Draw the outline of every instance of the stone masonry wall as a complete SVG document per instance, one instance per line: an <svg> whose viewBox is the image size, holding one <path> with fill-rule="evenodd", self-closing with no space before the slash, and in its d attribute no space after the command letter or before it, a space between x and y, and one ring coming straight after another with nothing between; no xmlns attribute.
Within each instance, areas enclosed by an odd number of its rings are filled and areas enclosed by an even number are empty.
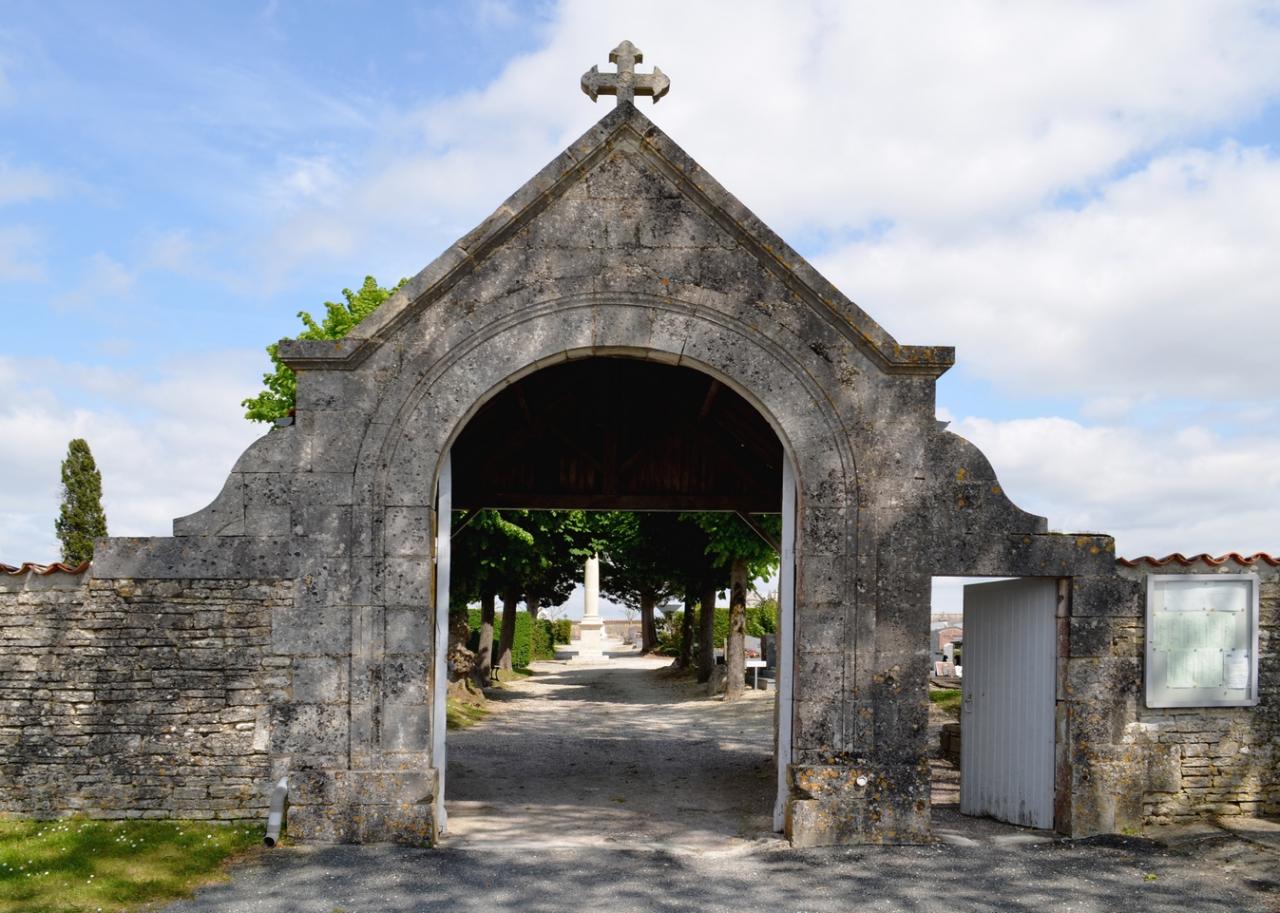
<svg viewBox="0 0 1280 913"><path fill-rule="evenodd" d="M1259 703L1252 707L1220 708L1171 708L1149 709L1140 704L1135 727L1139 740L1150 744L1149 779L1142 798L1144 824L1178 823L1211 816L1280 815L1280 570L1261 563L1246 568L1232 562L1215 567L1200 561L1185 567L1176 564L1125 573L1139 579L1144 606L1147 573L1258 573L1260 580L1259 643ZM1129 649L1143 657L1145 615L1138 616Z"/></svg>
<svg viewBox="0 0 1280 913"><path fill-rule="evenodd" d="M1105 832L1130 832L1147 825L1185 822L1218 815L1280 815L1280 570L1261 561L1245 565L1231 559L1217 565L1198 559L1185 566L1174 561L1163 564L1142 560L1131 567L1121 564L1115 577L1074 587L1066 691L1071 708L1071 754L1078 768L1089 772L1089 784L1075 779L1069 800L1076 812L1100 821ZM1195 574L1255 572L1260 578L1259 703L1251 708L1146 708L1144 692L1146 578L1153 574Z"/></svg>
<svg viewBox="0 0 1280 913"><path fill-rule="evenodd" d="M257 819L265 815L271 770L268 700L272 691L287 686L288 657L269 656L271 607L293 602L293 583L267 580L96 580L83 575L0 575L0 813L47 817L78 813L101 818L172 818Z"/></svg>

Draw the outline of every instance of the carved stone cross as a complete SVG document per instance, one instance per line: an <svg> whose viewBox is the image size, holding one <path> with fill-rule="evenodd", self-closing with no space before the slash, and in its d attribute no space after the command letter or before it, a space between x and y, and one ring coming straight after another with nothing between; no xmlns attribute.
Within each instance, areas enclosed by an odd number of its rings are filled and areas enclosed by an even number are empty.
<svg viewBox="0 0 1280 913"><path fill-rule="evenodd" d="M629 41L624 39L609 55L609 61L618 65L616 74L602 74L594 64L583 76L581 82L582 90L595 102L599 95L617 95L617 104L634 103L635 95L652 96L655 103L669 91L670 79L656 65L651 74L637 74L634 65L643 61L643 53Z"/></svg>

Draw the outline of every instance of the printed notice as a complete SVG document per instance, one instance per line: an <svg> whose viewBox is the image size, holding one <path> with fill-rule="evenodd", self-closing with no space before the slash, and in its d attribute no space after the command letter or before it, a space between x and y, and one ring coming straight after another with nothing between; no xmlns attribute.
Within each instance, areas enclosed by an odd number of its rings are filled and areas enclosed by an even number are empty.
<svg viewBox="0 0 1280 913"><path fill-rule="evenodd" d="M1258 578L1254 574L1220 574L1194 575L1154 575L1148 578L1145 685L1147 707L1201 707L1248 706L1257 703L1257 674Z"/></svg>
<svg viewBox="0 0 1280 913"><path fill-rule="evenodd" d="M1234 613L1215 611L1205 616L1207 625L1207 639L1204 646L1225 650L1232 650L1238 646L1236 641L1237 625L1237 619L1241 617Z"/></svg>
<svg viewBox="0 0 1280 913"><path fill-rule="evenodd" d="M1251 687L1250 662L1249 650L1230 650L1225 655L1224 687L1233 690L1247 690Z"/></svg>
<svg viewBox="0 0 1280 913"><path fill-rule="evenodd" d="M1167 653L1167 688L1191 688L1195 686L1195 650L1172 650Z"/></svg>
<svg viewBox="0 0 1280 913"><path fill-rule="evenodd" d="M1168 587L1163 587L1163 610L1167 612L1201 612L1210 607L1212 598L1209 584L1178 581L1179 585Z"/></svg>
<svg viewBox="0 0 1280 913"><path fill-rule="evenodd" d="M1209 646L1207 617L1202 614L1180 614L1157 614L1156 619L1157 630L1156 635L1158 645L1163 649L1185 651Z"/></svg>
<svg viewBox="0 0 1280 913"><path fill-rule="evenodd" d="M1218 688L1222 686L1224 674L1224 654L1222 650L1214 649L1196 649L1195 654L1195 688Z"/></svg>
<svg viewBox="0 0 1280 913"><path fill-rule="evenodd" d="M1247 608L1250 590L1247 583L1227 580L1198 582L1178 581L1172 585L1162 582L1157 609L1169 612L1201 612L1214 610L1222 612L1244 612Z"/></svg>

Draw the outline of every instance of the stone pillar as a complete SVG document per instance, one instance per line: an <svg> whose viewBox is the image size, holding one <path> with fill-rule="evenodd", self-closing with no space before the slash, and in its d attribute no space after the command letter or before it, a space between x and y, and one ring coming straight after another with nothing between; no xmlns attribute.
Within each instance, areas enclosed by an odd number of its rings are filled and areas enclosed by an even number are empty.
<svg viewBox="0 0 1280 913"><path fill-rule="evenodd" d="M574 661L579 662L603 662L609 658L603 653L603 623L598 612L599 590L599 561L597 556L592 556L585 562L584 583L584 613L580 626L579 649Z"/></svg>

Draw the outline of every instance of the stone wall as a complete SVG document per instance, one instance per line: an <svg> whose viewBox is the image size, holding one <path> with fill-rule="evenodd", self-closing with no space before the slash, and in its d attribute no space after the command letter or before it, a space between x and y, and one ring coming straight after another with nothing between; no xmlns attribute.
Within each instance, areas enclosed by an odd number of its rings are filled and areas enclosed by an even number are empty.
<svg viewBox="0 0 1280 913"><path fill-rule="evenodd" d="M1140 704L1134 729L1137 741L1149 747L1148 782L1142 796L1144 824L1181 823L1209 816L1280 815L1280 570L1261 561L1246 567L1232 560L1215 567L1201 560L1185 566L1175 563L1121 570L1125 577L1139 584L1139 604L1145 606L1146 577L1150 573L1188 573L1193 574L1254 572L1260 576L1259 651L1259 703L1254 707L1148 709ZM1121 641L1126 653L1143 657L1145 613L1137 616L1132 634Z"/></svg>
<svg viewBox="0 0 1280 913"><path fill-rule="evenodd" d="M264 817L271 774L269 698L287 685L288 658L269 655L271 608L293 603L292 582L260 580L94 580L83 574L0 574L0 813L46 817L77 813L103 818L177 818L256 819Z"/></svg>
<svg viewBox="0 0 1280 913"><path fill-rule="evenodd" d="M1280 815L1280 654L1280 570L1262 561L1247 564L1231 559L1219 564L1205 561L1154 563L1144 559L1126 567L1122 561L1116 577L1089 581L1074 588L1064 686L1070 718L1069 756L1088 775L1090 784L1074 782L1072 791L1060 799L1075 807L1069 810L1099 822L1101 832L1132 832L1146 825L1184 822L1219 815ZM1148 574L1255 572L1260 576L1259 703L1254 707L1151 709L1145 706L1144 686L1146 589Z"/></svg>

